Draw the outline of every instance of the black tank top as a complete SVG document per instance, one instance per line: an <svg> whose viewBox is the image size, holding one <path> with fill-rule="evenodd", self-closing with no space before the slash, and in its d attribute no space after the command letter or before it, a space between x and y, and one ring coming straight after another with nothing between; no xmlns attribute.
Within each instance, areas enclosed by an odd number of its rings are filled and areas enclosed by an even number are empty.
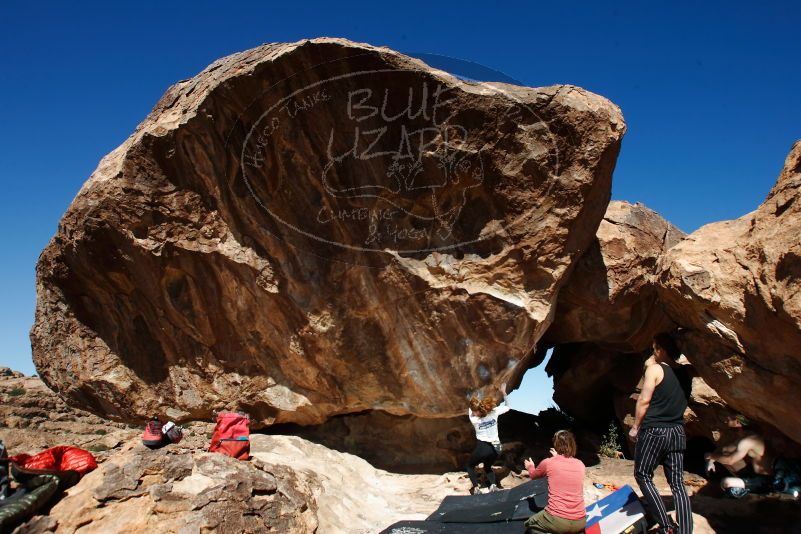
<svg viewBox="0 0 801 534"><path fill-rule="evenodd" d="M642 424L642 428L657 427L667 427L683 424L683 416L688 403L686 394L674 371L669 365L661 363L664 375L662 380L656 387Z"/></svg>

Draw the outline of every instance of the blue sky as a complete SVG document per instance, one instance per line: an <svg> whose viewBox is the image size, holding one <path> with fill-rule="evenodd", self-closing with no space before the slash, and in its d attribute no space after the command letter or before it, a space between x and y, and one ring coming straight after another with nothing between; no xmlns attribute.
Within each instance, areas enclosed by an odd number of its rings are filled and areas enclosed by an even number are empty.
<svg viewBox="0 0 801 534"><path fill-rule="evenodd" d="M204 2L66 3L4 1L0 6L0 51L4 66L0 75L0 177L4 191L0 220L5 235L0 273L3 302L0 312L0 364L33 373L28 336L34 313L34 267L37 256L54 233L61 215L101 157L121 143L173 82L193 76L214 59L264 43L320 36L339 36L414 53L438 54L475 62L533 86L572 83L608 97L621 107L629 127L614 177L613 198L643 202L686 231L716 220L734 218L754 209L769 191L792 143L801 137L801 7L788 1L759 6L753 2L634 2L610 3L511 2L496 8L485 2L404 2L401 6L369 2L218 3ZM549 405L550 386L543 376L532 371L523 400L515 402L525 410Z"/></svg>

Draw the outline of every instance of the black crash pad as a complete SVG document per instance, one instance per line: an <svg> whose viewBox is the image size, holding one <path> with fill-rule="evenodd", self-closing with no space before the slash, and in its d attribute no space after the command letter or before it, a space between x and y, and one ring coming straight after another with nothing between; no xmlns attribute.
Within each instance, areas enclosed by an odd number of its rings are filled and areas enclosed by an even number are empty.
<svg viewBox="0 0 801 534"><path fill-rule="evenodd" d="M543 478L527 482L509 490L502 490L487 494L447 496L436 510L424 521L399 521L384 530L379 534L519 534L524 531L523 521L547 505L547 479Z"/></svg>
<svg viewBox="0 0 801 534"><path fill-rule="evenodd" d="M521 534L525 530L522 521L517 521L494 523L446 523L434 521L402 521L394 524L379 533L382 534Z"/></svg>
<svg viewBox="0 0 801 534"><path fill-rule="evenodd" d="M437 521L445 523L485 523L513 521L521 521L526 519L535 513L540 510L531 507L527 500L513 502L505 502L473 508L454 510L442 514L439 519L427 519L430 521Z"/></svg>
<svg viewBox="0 0 801 534"><path fill-rule="evenodd" d="M527 482L509 490L503 490L485 494L453 496L446 496L440 505L426 520L431 521L465 523L474 523L524 520L543 508L547 505L547 479L543 478Z"/></svg>

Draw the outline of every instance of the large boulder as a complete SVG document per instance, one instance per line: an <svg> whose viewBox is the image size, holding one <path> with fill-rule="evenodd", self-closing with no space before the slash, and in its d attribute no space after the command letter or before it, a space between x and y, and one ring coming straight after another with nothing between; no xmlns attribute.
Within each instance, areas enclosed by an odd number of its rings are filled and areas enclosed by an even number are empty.
<svg viewBox="0 0 801 534"><path fill-rule="evenodd" d="M615 351L638 352L648 348L655 334L675 328L675 323L668 317L659 301L655 278L659 257L684 237L684 233L644 205L613 200L609 205L592 244L579 260L569 279L559 294L555 319L545 338L547 344L590 342Z"/></svg>
<svg viewBox="0 0 801 534"><path fill-rule="evenodd" d="M282 422L317 425L333 415L375 410L426 417L452 417L463 413L466 395L504 380L516 382L551 321L557 292L575 261L589 246L609 201L611 176L625 126L619 109L604 98L570 85L538 88L463 81L391 50L335 39L318 39L288 44L272 44L223 58L193 78L173 85L131 136L102 161L71 204L37 266L37 310L31 335L34 361L43 380L73 404L125 421L160 412L174 419L202 418L223 407L247 410L258 425Z"/></svg>
<svg viewBox="0 0 801 534"><path fill-rule="evenodd" d="M716 223L702 227L670 250L661 260L660 295L673 319L684 327L681 338L683 352L705 380L730 406L757 420L771 424L801 444L801 418L797 409L801 401L801 254L801 140L793 146L777 182L765 201L757 210L736 220Z"/></svg>

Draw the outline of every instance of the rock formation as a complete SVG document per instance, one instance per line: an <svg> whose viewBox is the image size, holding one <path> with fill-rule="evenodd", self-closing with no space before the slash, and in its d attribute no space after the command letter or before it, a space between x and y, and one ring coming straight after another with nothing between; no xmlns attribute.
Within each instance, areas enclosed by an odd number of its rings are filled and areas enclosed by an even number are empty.
<svg viewBox="0 0 801 534"><path fill-rule="evenodd" d="M682 257L688 247L694 251L716 250L721 246L697 241L699 234L725 239L728 234L716 225L692 235L684 242L684 234L647 208L622 202L611 202L597 233L596 241L580 259L560 294L555 320L542 341L557 345L546 369L554 379L554 399L562 409L599 431L604 431L610 419L617 418L625 432L631 423L641 375L642 351L647 351L654 334L681 327L686 349L698 335L691 318L703 314L711 299L692 303L675 290L681 285L666 271L665 262L674 264L671 269L688 268ZM714 355L727 350L718 338L706 336L705 347L688 355L696 366L690 402L685 418L688 437L701 439L700 447L729 442L733 433L725 424L726 416L736 413L715 389L721 385L720 373L713 371ZM785 204L792 189L794 156L791 157L772 197L783 194ZM734 405L757 420L771 422L745 401ZM794 447L778 436L772 436L772 448L791 452ZM755 390L740 389L740 393L766 398ZM741 280L735 282L730 276L723 284L749 286ZM718 271L713 259L709 264L714 272L733 272L729 267ZM767 248L786 247L791 243L774 243ZM792 301L792 292L775 297ZM763 424L762 432L772 435L775 431ZM697 257L693 256L690 269L698 269ZM753 318L744 313L740 319L747 324ZM713 362L705 361L706 353L713 355ZM743 245L751 237L740 239ZM773 224L763 218L763 225Z"/></svg>
<svg viewBox="0 0 801 534"><path fill-rule="evenodd" d="M610 421L616 417L615 403L621 398L627 398L634 392L642 374L642 357L637 354L626 354L603 348L591 343L578 343L557 346L546 367L546 371L554 380L554 400L558 406L582 423L600 432L605 432Z"/></svg>
<svg viewBox="0 0 801 534"><path fill-rule="evenodd" d="M268 45L218 60L195 77L172 86L127 141L104 158L72 203L37 265L37 311L31 335L35 363L43 380L73 404L119 420L135 420L156 412L175 419L205 418L221 407L247 410L257 424L283 423L318 424L332 416L378 409L391 414L441 418L462 415L467 394L515 379L526 369L531 352L551 322L555 299L576 258L589 246L609 201L611 176L625 126L618 108L603 98L569 85L535 89L495 83L465 82L390 50L332 38Z"/></svg>
<svg viewBox="0 0 801 534"><path fill-rule="evenodd" d="M554 400L561 408L584 424L605 433L611 420L619 420L624 431L628 429L642 374L642 364L655 334L675 329L677 324L669 318L659 300L656 279L659 258L684 237L683 233L656 213L642 205L612 201L597 231L595 241L580 259L559 296L554 322L544 338L544 343L557 345L545 369L554 380ZM696 379L687 415L689 437L702 437L717 443L728 411L722 400L700 379Z"/></svg>
<svg viewBox="0 0 801 534"><path fill-rule="evenodd" d="M74 200L37 265L37 312L31 335L35 365L44 381L72 404L120 421L136 421L155 412L177 420L203 419L220 409L245 409L257 424L324 425L297 433L326 436L329 445L366 454L393 441L427 442L426 465L458 465L471 433L462 416L467 395L491 393L502 380L514 385L528 367L540 363L546 346L557 346L548 368L556 380L555 400L568 412L587 421L617 416L625 424L640 371L640 357L655 333L679 328L682 348L697 372L688 427L692 435L718 441L725 414L736 409L801 443L794 407L801 399L801 243L801 142L794 146L775 187L760 208L740 219L708 225L688 237L643 205L608 201L615 160L625 128L620 111L607 100L570 85L533 89L497 83L466 82L393 51L338 39L267 45L218 60L194 78L173 85L127 141L105 157ZM401 448L386 467L424 468Z"/></svg>
<svg viewBox="0 0 801 534"><path fill-rule="evenodd" d="M671 249L660 261L660 298L665 303L672 318L683 327L681 338L683 352L705 380L729 405L756 420L769 423L800 444L801 430L797 408L801 402L801 255L801 140L792 147L778 180L765 201L757 210L738 219L704 226Z"/></svg>
<svg viewBox="0 0 801 534"><path fill-rule="evenodd" d="M684 237L682 232L653 211L640 204L612 201L609 205L597 231L595 240L577 263L575 268L559 295L555 319L545 338L546 344L556 344L589 342L622 352L638 352L649 348L654 334L672 329L676 327L658 301L655 279L657 264L659 257Z"/></svg>
<svg viewBox="0 0 801 534"><path fill-rule="evenodd" d="M626 435L633 423L635 405L640 391L645 354L620 353L591 343L582 343L557 346L545 370L554 378L554 401L566 412L577 419L581 426L593 429L600 433L607 433L610 423L617 421L620 429L619 442L625 452L634 454ZM736 414L715 391L700 377L686 360L682 358L681 362L691 380L691 392L687 409L684 416L686 433L691 443L691 453L687 456L688 468L702 471L702 453L732 441L736 432L726 426L726 418Z"/></svg>

